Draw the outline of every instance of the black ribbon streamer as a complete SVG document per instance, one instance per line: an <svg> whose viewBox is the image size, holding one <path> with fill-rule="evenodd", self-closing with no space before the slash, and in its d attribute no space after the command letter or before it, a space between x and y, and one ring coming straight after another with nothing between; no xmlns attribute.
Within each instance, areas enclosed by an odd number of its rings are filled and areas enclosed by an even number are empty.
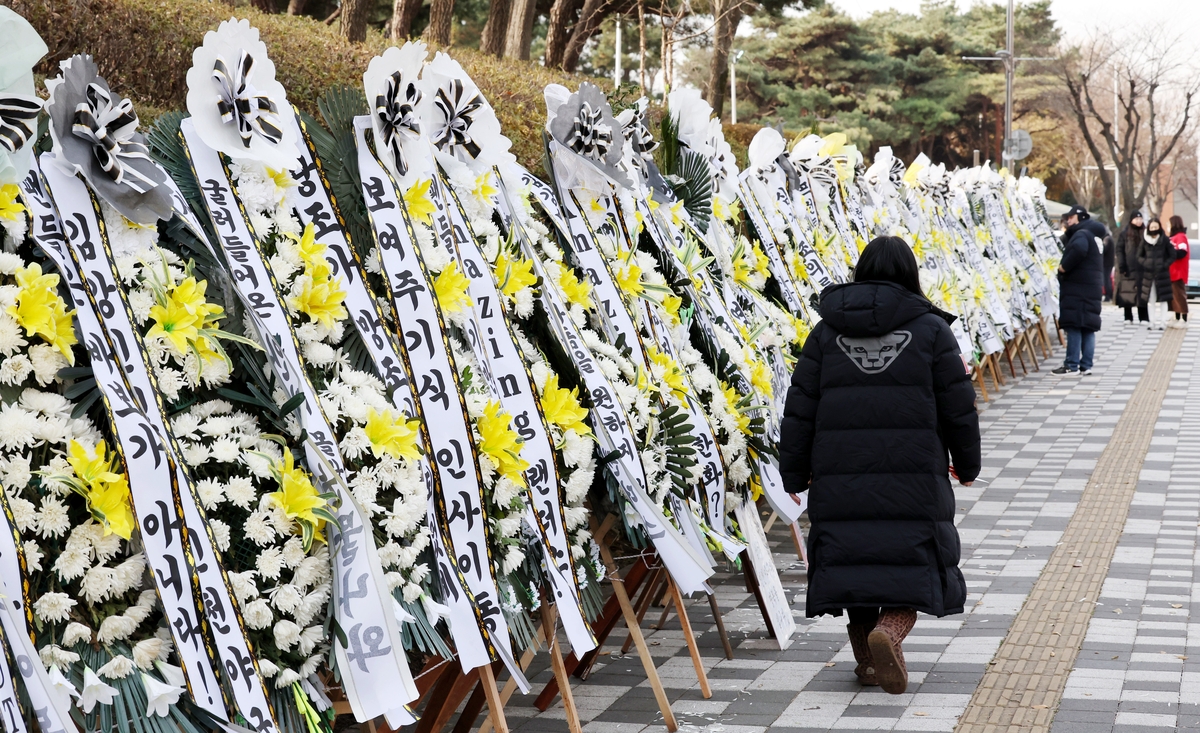
<svg viewBox="0 0 1200 733"><path fill-rule="evenodd" d="M11 154L23 147L36 133L36 120L42 105L38 98L24 95L12 95L10 96L0 96L0 148Z"/></svg>
<svg viewBox="0 0 1200 733"><path fill-rule="evenodd" d="M483 106L483 101L477 92L464 102L465 90L462 80L455 79L451 83L449 95L446 87L438 88L434 103L446 119L445 125L434 141L435 145L453 155L456 147L463 147L473 159L480 154L481 150L468 132L473 120L472 115Z"/></svg>
<svg viewBox="0 0 1200 733"><path fill-rule="evenodd" d="M258 93L250 82L254 64L253 57L243 49L235 72L231 74L224 60L218 57L215 63L212 75L219 85L217 105L223 123L235 123L244 147L249 148L254 135L258 135L274 146L282 141L283 131L276 104L268 96Z"/></svg>
<svg viewBox="0 0 1200 733"><path fill-rule="evenodd" d="M594 107L588 100L582 100L579 111L575 117L572 132L565 142L567 146L582 156L595 161L600 161L605 158L613 144L613 135L611 127L603 122L603 108L598 106Z"/></svg>
<svg viewBox="0 0 1200 733"><path fill-rule="evenodd" d="M91 83L86 88L84 101L77 104L74 113L72 129L73 134L91 143L93 153L102 170L114 183L126 185L137 193L146 193L157 185L156 181L138 169L142 166L153 166L147 146L133 138L138 126L138 118L129 99L121 99L115 106L108 91L96 83Z"/></svg>
<svg viewBox="0 0 1200 733"><path fill-rule="evenodd" d="M415 109L423 96L414 82L403 83L401 72L396 70L388 79L385 92L376 96L375 111L381 127L383 143L390 151L398 174L403 177L409 170L401 144L404 137L414 141L420 136L420 121Z"/></svg>

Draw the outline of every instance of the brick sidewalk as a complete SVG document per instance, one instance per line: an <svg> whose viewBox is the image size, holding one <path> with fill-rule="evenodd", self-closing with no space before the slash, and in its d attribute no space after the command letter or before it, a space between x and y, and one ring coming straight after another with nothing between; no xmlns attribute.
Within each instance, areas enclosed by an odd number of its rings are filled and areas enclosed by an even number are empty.
<svg viewBox="0 0 1200 733"><path fill-rule="evenodd" d="M983 412L984 473L973 488L956 487L964 573L968 584L967 614L940 619L922 616L905 646L911 680L907 694L896 696L857 686L843 618L804 619L805 576L789 536L778 526L771 533L776 559L799 629L789 650L781 651L766 636L763 620L740 575L720 573L713 580L735 652L735 660L725 661L707 603L691 601L689 613L704 654L714 696L703 700L675 617L661 630L649 630L662 611L652 608L643 625L682 730L721 733L793 733L816 730L954 730L992 660L1068 526L1093 471L1160 340L1161 333L1120 326L1120 312L1109 308L1097 344L1096 374L1090 378L1055 377L1048 372L1057 363L1047 360L1041 371L1012 383ZM624 633L619 627L605 647L607 651L587 682L572 681L576 702L588 733L657 733L666 730L635 654L619 655ZM540 714L532 705L534 695L515 695L506 709L511 729L525 733L567 730L560 704ZM537 689L550 677L542 654L531 673ZM1065 715L1076 682L1071 677L1063 705ZM1200 343L1200 331L1187 344ZM1199 454L1193 466L1200 473Z"/></svg>

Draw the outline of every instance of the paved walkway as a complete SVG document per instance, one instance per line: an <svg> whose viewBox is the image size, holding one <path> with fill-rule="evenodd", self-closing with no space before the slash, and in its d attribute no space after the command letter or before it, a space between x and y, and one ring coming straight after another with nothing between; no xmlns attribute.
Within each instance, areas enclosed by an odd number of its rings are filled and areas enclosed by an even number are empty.
<svg viewBox="0 0 1200 733"><path fill-rule="evenodd" d="M1067 681L1052 685L1028 668L1026 682L1041 693L1024 730L1045 730L1053 717L1052 733L1142 730L1200 726L1200 653L1188 664L1188 644L1200 645L1200 623L1188 624L1189 605L1200 584L1194 575L1200 482L1200 417L1185 418L1184 402L1200 389L1200 328L1187 331L1161 409L1144 422L1142 433L1154 429L1148 452L1115 458L1105 450L1114 434L1127 437L1131 418L1119 424L1135 393L1143 405L1146 393L1135 392L1163 334L1120 325L1119 312L1109 309L1098 342L1095 376L1080 378L1049 375L1050 363L1004 390L982 413L984 470L974 488L957 487L958 522L968 594L967 613L939 620L922 616L905 646L911 677L908 693L896 697L856 684L843 618L804 619L805 574L789 537L779 526L769 536L799 630L788 651L766 638L763 620L740 575L720 574L713 580L736 657L725 661L707 604L693 600L688 611L703 650L714 696L703 700L676 619L646 634L682 729L718 733L794 733L817 730L867 730L954 731L965 711L978 718L988 700L973 699L998 651L1019 642L1028 612L1005 643L1029 597L1075 582L1061 575L1073 573L1103 590L1071 600L1095 615L1076 614L1078 657ZM617 630L588 681L574 684L575 699L588 733L658 733L666 729L635 654L619 655L623 631ZM1103 550L1075 562L1051 561L1078 509L1082 518L1095 491L1089 482L1103 453L1114 467L1145 460L1125 519L1119 498L1108 524L1115 547L1110 570ZM530 697L516 695L506 710L513 731L566 731L561 705L539 714ZM541 654L531 679L542 684L551 677ZM659 611L651 608L643 628L655 624Z"/></svg>

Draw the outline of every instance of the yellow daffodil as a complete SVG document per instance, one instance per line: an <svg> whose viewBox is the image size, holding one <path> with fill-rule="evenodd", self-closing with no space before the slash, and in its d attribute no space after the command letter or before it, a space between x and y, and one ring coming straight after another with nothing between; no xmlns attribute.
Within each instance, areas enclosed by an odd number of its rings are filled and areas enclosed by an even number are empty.
<svg viewBox="0 0 1200 733"><path fill-rule="evenodd" d="M325 255L328 246L315 240L315 227L310 223L305 228L301 236L288 235L297 244L300 258L304 265L305 273L311 276L314 281L320 281L330 278L331 270Z"/></svg>
<svg viewBox="0 0 1200 733"><path fill-rule="evenodd" d="M186 305L169 296L165 305L157 304L150 309L150 316L154 323L145 338L164 337L179 354L187 354L190 343L195 342L200 336L199 330L203 323L203 319L187 309Z"/></svg>
<svg viewBox="0 0 1200 733"><path fill-rule="evenodd" d="M683 221L681 214L684 210L684 200L680 200L668 206L672 224L677 227L681 226Z"/></svg>
<svg viewBox="0 0 1200 733"><path fill-rule="evenodd" d="M751 250L755 258L754 269L755 272L765 278L769 276L769 270L767 257L759 244L756 241L752 246Z"/></svg>
<svg viewBox="0 0 1200 733"><path fill-rule="evenodd" d="M423 179L415 183L403 193L403 200L410 217L427 224L432 224L432 218L437 209L432 200L430 194L432 179Z"/></svg>
<svg viewBox="0 0 1200 733"><path fill-rule="evenodd" d="M759 393L763 397L769 400L773 395L772 373L768 368L764 361L752 358L749 362L749 376L751 384Z"/></svg>
<svg viewBox="0 0 1200 733"><path fill-rule="evenodd" d="M638 298L645 289L641 281L642 269L631 261L623 266L618 268L616 272L615 277L617 284L624 293L631 298Z"/></svg>
<svg viewBox="0 0 1200 733"><path fill-rule="evenodd" d="M282 509L286 516L300 523L306 539L306 545L311 545L311 537L320 538L320 532L329 514L327 500L315 488L308 473L301 468L295 466L294 457L290 450L285 448L283 460L272 465L272 471L280 487L279 491L268 494L269 499Z"/></svg>
<svg viewBox="0 0 1200 733"><path fill-rule="evenodd" d="M497 471L517 485L523 487L527 486L523 473L530 465L520 457L522 442L518 435L511 427L511 416L502 410L499 401L491 400L486 406L483 414L476 423L481 438L478 448L488 456L497 467Z"/></svg>
<svg viewBox="0 0 1200 733"><path fill-rule="evenodd" d="M104 535L116 534L126 540L130 539L135 525L128 482L124 474L119 472L116 454L109 458L106 445L102 440L91 451L75 440L70 440L67 459L78 481L78 488L86 500L92 515L104 526Z"/></svg>
<svg viewBox="0 0 1200 733"><path fill-rule="evenodd" d="M476 199L485 204L491 204L493 198L499 191L491 182L492 175L491 171L486 171L476 178L474 187L472 192Z"/></svg>
<svg viewBox="0 0 1200 733"><path fill-rule="evenodd" d="M502 253L497 258L494 269L499 283L500 290L507 296L514 299L519 292L527 287L534 285L537 281L537 277L532 273L533 261L525 259L516 259L510 260L506 254Z"/></svg>
<svg viewBox="0 0 1200 733"><path fill-rule="evenodd" d="M738 247L732 255L733 274L734 282L750 287L750 276L753 271L747 260L746 253L744 247Z"/></svg>
<svg viewBox="0 0 1200 733"><path fill-rule="evenodd" d="M317 281L306 276L299 294L289 298L289 304L315 321L321 323L326 329L332 329L336 321L347 318L348 314L343 304L347 294L342 285L342 279Z"/></svg>
<svg viewBox="0 0 1200 733"><path fill-rule="evenodd" d="M42 274L40 264L33 263L16 271L15 275L19 288L14 305L8 307L7 311L25 331L27 336L37 335L56 349L73 365L74 357L71 347L77 343L71 318L74 311L67 312L64 300L57 294L59 274Z"/></svg>
<svg viewBox="0 0 1200 733"><path fill-rule="evenodd" d="M459 270L457 262L452 261L436 277L434 283L435 294L444 313L455 313L463 311L467 307L473 306L473 302L467 292L469 281L465 275Z"/></svg>
<svg viewBox="0 0 1200 733"><path fill-rule="evenodd" d="M558 282L568 302L586 309L593 307L593 302L590 296L591 292L591 283L577 278L571 269L565 266L561 266Z"/></svg>
<svg viewBox="0 0 1200 733"><path fill-rule="evenodd" d="M686 397L689 392L686 376L674 358L652 346L646 350L652 364L662 368L661 382L670 388L680 398Z"/></svg>
<svg viewBox="0 0 1200 733"><path fill-rule="evenodd" d="M372 452L379 458L386 454L398 460L417 461L421 453L418 448L419 430L419 420L408 420L402 413L394 414L390 409L379 412L370 407L364 431L371 443Z"/></svg>
<svg viewBox="0 0 1200 733"><path fill-rule="evenodd" d="M731 203L725 201L723 197L714 195L712 209L713 217L720 221L727 221L732 219L736 219L740 211L739 204L735 201Z"/></svg>
<svg viewBox="0 0 1200 733"><path fill-rule="evenodd" d="M723 386L722 391L728 405L728 409L736 416L738 430L745 435L750 436L754 432L750 429L751 417L737 408L741 398L733 387Z"/></svg>
<svg viewBox="0 0 1200 733"><path fill-rule="evenodd" d="M19 189L16 184L5 184L0 187L0 219L12 221L18 220L26 209L18 197Z"/></svg>
<svg viewBox="0 0 1200 733"><path fill-rule="evenodd" d="M559 379L556 374L547 379L541 397L541 405L546 419L560 428L564 431L573 430L580 435L590 435L590 429L584 421L588 414L588 410L580 405L578 398L578 389L567 390L559 386Z"/></svg>
<svg viewBox="0 0 1200 733"><path fill-rule="evenodd" d="M275 170L266 166L266 172L274 184L277 190L276 195L282 200L285 191L296 186L296 182L292 177L289 171L285 169Z"/></svg>
<svg viewBox="0 0 1200 733"><path fill-rule="evenodd" d="M681 297L674 295L667 295L663 297L662 304L670 319L672 325L677 325L680 321L679 312L683 302Z"/></svg>

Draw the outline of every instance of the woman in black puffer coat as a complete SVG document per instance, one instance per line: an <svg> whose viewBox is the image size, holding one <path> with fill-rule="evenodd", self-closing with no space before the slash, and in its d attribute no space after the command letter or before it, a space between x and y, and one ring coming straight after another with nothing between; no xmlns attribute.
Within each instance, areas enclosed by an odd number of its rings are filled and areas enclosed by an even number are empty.
<svg viewBox="0 0 1200 733"><path fill-rule="evenodd" d="M895 695L906 690L907 676L900 644L915 623L917 610L940 617L962 612L967 590L959 567L960 542L954 525L955 503L949 476L955 471L960 482L968 486L980 472L981 448L974 390L950 324L955 318L938 310L921 294L916 259L903 239L881 236L870 243L861 254L853 283L831 286L821 295L821 321L810 333L794 372L782 423L779 449L784 487L793 494L808 490L810 522L807 616L849 613L848 629L862 684L878 684Z"/></svg>
<svg viewBox="0 0 1200 733"><path fill-rule="evenodd" d="M1148 305L1149 329L1165 330L1167 306L1172 299L1172 289L1170 277L1170 265L1176 260L1176 249L1164 232L1158 218L1149 219L1138 252L1138 262L1142 271L1142 278L1140 288L1140 302Z"/></svg>

